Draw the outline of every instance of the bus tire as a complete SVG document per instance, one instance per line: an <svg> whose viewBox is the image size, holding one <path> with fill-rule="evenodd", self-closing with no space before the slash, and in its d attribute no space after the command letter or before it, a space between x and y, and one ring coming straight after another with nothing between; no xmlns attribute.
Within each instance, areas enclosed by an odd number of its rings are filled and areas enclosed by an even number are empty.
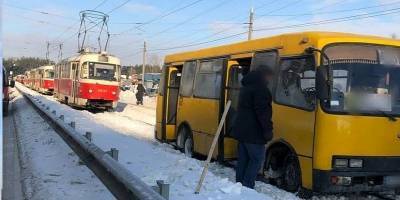
<svg viewBox="0 0 400 200"><path fill-rule="evenodd" d="M183 152L184 144L184 139L187 131L186 129L188 128L184 127L183 127L179 128L179 130L177 136L176 145L177 149L181 151L182 152Z"/></svg>
<svg viewBox="0 0 400 200"><path fill-rule="evenodd" d="M283 185L284 189L290 192L298 192L301 188L301 175L299 163L296 156L292 153L289 153L286 157L284 163L285 171L284 169L283 180Z"/></svg>
<svg viewBox="0 0 400 200"><path fill-rule="evenodd" d="M194 145L193 138L192 134L188 131L187 131L184 137L185 138L184 141L184 146L183 151L186 156L192 158L193 156L193 149Z"/></svg>

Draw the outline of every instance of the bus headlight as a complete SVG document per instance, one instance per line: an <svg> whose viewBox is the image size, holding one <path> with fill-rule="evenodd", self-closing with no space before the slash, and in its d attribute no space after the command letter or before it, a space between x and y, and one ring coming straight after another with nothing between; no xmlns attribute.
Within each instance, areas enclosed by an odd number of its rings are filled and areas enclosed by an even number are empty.
<svg viewBox="0 0 400 200"><path fill-rule="evenodd" d="M350 159L349 162L349 166L352 168L362 168L363 166L363 160L359 159Z"/></svg>
<svg viewBox="0 0 400 200"><path fill-rule="evenodd" d="M344 168L348 167L348 159L335 159L334 162L334 167L339 168Z"/></svg>

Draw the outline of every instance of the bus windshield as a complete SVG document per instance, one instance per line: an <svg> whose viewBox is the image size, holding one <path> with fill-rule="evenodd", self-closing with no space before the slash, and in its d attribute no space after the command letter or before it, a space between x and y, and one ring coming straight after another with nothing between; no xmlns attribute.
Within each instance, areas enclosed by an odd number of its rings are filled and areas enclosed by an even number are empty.
<svg viewBox="0 0 400 200"><path fill-rule="evenodd" d="M345 112L351 114L389 115L400 115L400 48L391 47L385 46L356 44L338 45L326 48L325 52L330 59L330 66L332 70L331 74L333 82L331 89L331 98L328 104L325 106L327 110L338 112Z"/></svg>
<svg viewBox="0 0 400 200"><path fill-rule="evenodd" d="M105 80L112 81L117 81L117 70L116 65L111 64L99 63L89 62L89 79Z"/></svg>

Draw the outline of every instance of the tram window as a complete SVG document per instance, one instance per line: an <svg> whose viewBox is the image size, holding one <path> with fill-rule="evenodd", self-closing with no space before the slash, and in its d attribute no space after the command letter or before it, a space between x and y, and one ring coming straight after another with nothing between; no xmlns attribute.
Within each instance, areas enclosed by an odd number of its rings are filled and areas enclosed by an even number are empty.
<svg viewBox="0 0 400 200"><path fill-rule="evenodd" d="M314 109L315 103L315 68L314 61L312 57L304 57L300 58L294 58L284 59L281 61L276 91L276 96L275 98L278 103L310 110Z"/></svg>
<svg viewBox="0 0 400 200"><path fill-rule="evenodd" d="M195 60L190 62L185 62L183 68L181 80L181 86L180 95L183 96L187 96L185 97L191 96L193 92L193 88L196 70L197 65Z"/></svg>
<svg viewBox="0 0 400 200"><path fill-rule="evenodd" d="M201 61L199 71L196 76L196 82L194 92L194 96L202 98L207 98L218 99L220 98L221 88L221 79L223 60L221 59L214 59L216 60L206 61Z"/></svg>

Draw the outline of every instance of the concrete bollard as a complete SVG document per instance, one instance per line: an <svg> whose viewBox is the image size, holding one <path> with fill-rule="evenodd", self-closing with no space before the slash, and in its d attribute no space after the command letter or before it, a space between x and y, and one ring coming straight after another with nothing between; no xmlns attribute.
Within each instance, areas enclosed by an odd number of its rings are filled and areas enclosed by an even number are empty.
<svg viewBox="0 0 400 200"><path fill-rule="evenodd" d="M59 118L60 119L63 121L64 119L64 115L60 115Z"/></svg>
<svg viewBox="0 0 400 200"><path fill-rule="evenodd" d="M53 110L52 113L54 115L56 115L56 110Z"/></svg>
<svg viewBox="0 0 400 200"><path fill-rule="evenodd" d="M162 180L158 180L156 181L157 185L156 186L152 186L153 189L163 197L167 200L169 200L169 184L166 183Z"/></svg>
<svg viewBox="0 0 400 200"><path fill-rule="evenodd" d="M111 156L111 157L117 161L118 161L118 157L119 151L115 148L111 148L110 151L105 152Z"/></svg>
<svg viewBox="0 0 400 200"><path fill-rule="evenodd" d="M92 133L90 132L86 132L84 136L84 137L90 141L92 141Z"/></svg>
<svg viewBox="0 0 400 200"><path fill-rule="evenodd" d="M73 121L71 121L69 125L74 129L75 129L75 122Z"/></svg>
<svg viewBox="0 0 400 200"><path fill-rule="evenodd" d="M48 106L47 105L46 110L49 110L51 108Z"/></svg>

